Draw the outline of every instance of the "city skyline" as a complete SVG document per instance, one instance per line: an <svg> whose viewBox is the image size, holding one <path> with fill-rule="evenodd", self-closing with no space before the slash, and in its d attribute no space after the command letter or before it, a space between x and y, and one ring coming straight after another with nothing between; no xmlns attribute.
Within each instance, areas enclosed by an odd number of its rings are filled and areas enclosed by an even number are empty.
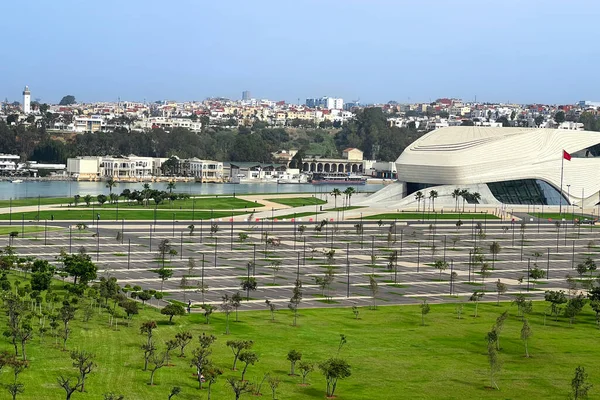
<svg viewBox="0 0 600 400"><path fill-rule="evenodd" d="M350 101L360 98L362 103L409 102L428 102L444 96L491 102L571 104L583 99L595 100L600 85L577 71L592 70L599 56L588 51L584 37L592 37L595 18L600 12L600 5L587 1L576 1L578 7L565 8L557 1L522 3L510 0L499 7L469 0L443 4L432 1L415 4L389 1L361 2L325 2L309 1L298 4L263 1L259 3L230 2L223 4L182 1L169 8L157 2L105 2L102 7L62 0L51 4L39 1L27 8L15 3L7 5L7 30L20 33L6 43L5 52L12 57L0 67L0 97L19 101L24 85L30 85L33 99L40 98L42 102L57 103L63 95L72 94L81 102L129 100L133 101L173 99L186 101L217 97L240 99L242 91L249 90L253 97L304 103L306 98L325 96L340 97ZM110 30L106 28L105 20L111 20Z"/></svg>

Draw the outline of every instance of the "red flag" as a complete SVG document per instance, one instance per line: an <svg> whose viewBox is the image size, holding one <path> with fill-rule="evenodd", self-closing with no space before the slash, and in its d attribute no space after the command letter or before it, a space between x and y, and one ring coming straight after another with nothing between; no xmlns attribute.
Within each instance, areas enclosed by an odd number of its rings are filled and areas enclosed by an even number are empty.
<svg viewBox="0 0 600 400"><path fill-rule="evenodd" d="M563 158L569 161L571 160L571 156L567 151L563 150Z"/></svg>

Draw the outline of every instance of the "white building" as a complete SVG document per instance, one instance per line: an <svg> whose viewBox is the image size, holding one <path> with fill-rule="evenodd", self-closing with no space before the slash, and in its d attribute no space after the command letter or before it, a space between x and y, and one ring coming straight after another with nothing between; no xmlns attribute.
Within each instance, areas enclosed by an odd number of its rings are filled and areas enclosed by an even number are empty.
<svg viewBox="0 0 600 400"><path fill-rule="evenodd" d="M183 161L185 171L184 172L194 177L199 182L223 182L223 163L221 162L209 160L201 160L197 158L191 158Z"/></svg>
<svg viewBox="0 0 600 400"><path fill-rule="evenodd" d="M435 130L421 137L406 148L396 161L399 182L383 189L372 197L370 201L380 203L388 201L396 207L417 205L414 194L418 191L427 192L437 190L439 197L435 204L450 206L456 204L452 193L456 188L480 193L481 199L467 199L467 203L492 205L509 204L520 205L527 204L555 206L573 204L591 208L598 203L600 191L600 132L551 129L513 128L491 128L458 126ZM567 152L568 160L563 158L563 151Z"/></svg>
<svg viewBox="0 0 600 400"><path fill-rule="evenodd" d="M106 125L105 121L103 117L99 115L91 115L93 116L80 117L76 117L73 122L73 130L79 133L92 132L96 132L101 130L102 126Z"/></svg>
<svg viewBox="0 0 600 400"><path fill-rule="evenodd" d="M0 173L5 174L8 172L12 172L16 171L18 162L19 162L20 158L18 155L4 154L0 154Z"/></svg>
<svg viewBox="0 0 600 400"><path fill-rule="evenodd" d="M73 158L68 158L67 163L67 174L73 178L86 180L93 179L98 179L100 172L100 165L102 158L95 156L81 156Z"/></svg>
<svg viewBox="0 0 600 400"><path fill-rule="evenodd" d="M321 108L333 110L333 109L342 110L344 105L343 98L323 97L321 98L316 98L306 99L306 106L312 108L316 108L320 107Z"/></svg>
<svg viewBox="0 0 600 400"><path fill-rule="evenodd" d="M139 121L135 126L144 129L148 129L159 128L167 130L174 128L186 128L193 132L201 132L202 124L199 119L195 121L189 118L181 118L159 117L154 117L150 118L146 118Z"/></svg>
<svg viewBox="0 0 600 400"><path fill-rule="evenodd" d="M112 178L116 180L133 181L149 179L154 176L161 176L161 164L168 159L164 158L141 157L133 155L128 156L81 156L67 159L67 171L68 175L79 180L94 180L102 178Z"/></svg>
<svg viewBox="0 0 600 400"><path fill-rule="evenodd" d="M109 177L117 180L121 179L142 178L151 177L153 169L153 157L140 157L133 155L128 156L108 157L102 157L99 167L99 172L101 177Z"/></svg>
<svg viewBox="0 0 600 400"><path fill-rule="evenodd" d="M28 115L31 111L31 94L27 85L25 88L23 92L23 112Z"/></svg>

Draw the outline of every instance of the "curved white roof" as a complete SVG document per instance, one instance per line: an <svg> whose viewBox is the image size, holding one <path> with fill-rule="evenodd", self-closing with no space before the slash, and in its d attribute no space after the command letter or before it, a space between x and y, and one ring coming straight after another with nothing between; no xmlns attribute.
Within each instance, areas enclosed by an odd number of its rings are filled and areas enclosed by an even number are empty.
<svg viewBox="0 0 600 400"><path fill-rule="evenodd" d="M432 184L464 185L522 179L541 179L560 189L561 168L563 149L571 154L600 143L600 132L548 129L471 127L459 126L437 129L418 139L405 149L396 161L399 181ZM600 186L600 158L573 158L569 161L564 160L564 192L569 184L571 197L581 198L582 189L586 198L597 197Z"/></svg>

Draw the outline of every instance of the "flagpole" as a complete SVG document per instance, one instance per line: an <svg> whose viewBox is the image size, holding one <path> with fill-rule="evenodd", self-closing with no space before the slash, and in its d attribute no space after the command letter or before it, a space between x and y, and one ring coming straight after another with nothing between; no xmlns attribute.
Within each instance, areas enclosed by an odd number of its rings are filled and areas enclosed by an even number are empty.
<svg viewBox="0 0 600 400"><path fill-rule="evenodd" d="M563 180L564 162L564 149L561 158L561 173L560 190L559 209L559 219L562 213L562 208L563 188Z"/></svg>

